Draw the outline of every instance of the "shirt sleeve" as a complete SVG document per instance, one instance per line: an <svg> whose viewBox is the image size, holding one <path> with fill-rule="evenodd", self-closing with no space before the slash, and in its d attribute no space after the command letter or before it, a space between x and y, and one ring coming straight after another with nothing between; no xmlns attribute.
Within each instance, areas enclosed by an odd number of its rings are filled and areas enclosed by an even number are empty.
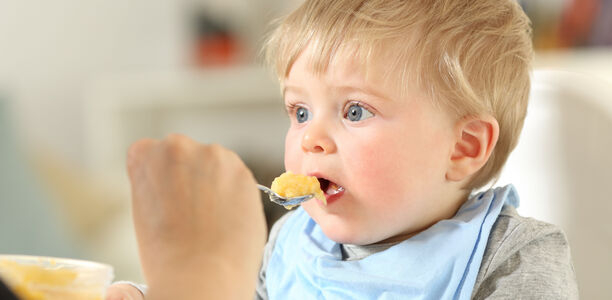
<svg viewBox="0 0 612 300"><path fill-rule="evenodd" d="M276 221L271 230L264 251L262 262L257 281L255 294L254 297L255 300L267 300L268 296L266 286L266 271L269 260L277 240L278 235L282 226L293 212L291 211L284 215L278 220Z"/></svg>
<svg viewBox="0 0 612 300"><path fill-rule="evenodd" d="M472 299L578 299L578 289L574 270L571 259L569 244L565 235L561 229L556 226L528 218L521 218L519 222L511 220L501 220L496 226L501 227L503 234L491 236L489 242L493 246L488 256L483 259L479 278L472 295Z"/></svg>

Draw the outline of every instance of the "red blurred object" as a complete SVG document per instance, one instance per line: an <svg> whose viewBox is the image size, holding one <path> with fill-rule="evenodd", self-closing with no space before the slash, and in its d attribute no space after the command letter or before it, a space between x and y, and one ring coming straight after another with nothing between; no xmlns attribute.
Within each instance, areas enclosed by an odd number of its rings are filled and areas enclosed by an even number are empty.
<svg viewBox="0 0 612 300"><path fill-rule="evenodd" d="M196 56L195 54L196 65L205 67L208 66L220 66L233 64L237 61L240 48L237 41L232 36L225 34L219 34L201 37L196 44Z"/></svg>
<svg viewBox="0 0 612 300"><path fill-rule="evenodd" d="M563 12L559 28L559 34L560 46L567 47L582 46L588 43L589 37L599 9L601 5L601 0L570 0L567 4Z"/></svg>
<svg viewBox="0 0 612 300"><path fill-rule="evenodd" d="M220 67L234 64L238 62L243 51L242 46L237 36L232 29L231 23L227 19L219 18L219 16L210 15L207 11L201 8L193 11L190 20L193 32L193 63L198 67Z"/></svg>

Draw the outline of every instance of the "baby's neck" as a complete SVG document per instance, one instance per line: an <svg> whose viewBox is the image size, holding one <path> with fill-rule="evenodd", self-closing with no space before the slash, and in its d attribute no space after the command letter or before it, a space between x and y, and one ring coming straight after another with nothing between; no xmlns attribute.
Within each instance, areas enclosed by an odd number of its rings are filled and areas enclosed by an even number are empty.
<svg viewBox="0 0 612 300"><path fill-rule="evenodd" d="M410 238L429 228L438 222L444 220L453 218L456 214L459 209L463 204L467 200L470 193L469 191L460 190L456 197L450 201L446 209L442 211L438 214L436 218L432 219L430 223L427 224L418 230L410 232L401 233L392 237L370 244L373 245L392 244L401 242Z"/></svg>

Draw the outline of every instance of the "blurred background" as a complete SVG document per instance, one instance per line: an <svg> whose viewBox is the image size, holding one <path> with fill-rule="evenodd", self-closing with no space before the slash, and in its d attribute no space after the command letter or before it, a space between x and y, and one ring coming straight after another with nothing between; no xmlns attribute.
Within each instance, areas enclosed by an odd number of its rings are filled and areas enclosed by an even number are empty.
<svg viewBox="0 0 612 300"><path fill-rule="evenodd" d="M300 0L157 0L58 0L54 1L0 0L0 253L32 254L79 258L105 262L114 265L117 279L142 282L131 218L128 182L124 167L126 150L132 142L143 137L160 138L177 131L205 143L219 143L237 152L251 168L259 182L267 185L283 170L283 138L288 124L281 101L278 84L271 72L262 68L258 61L259 47L271 21L300 4ZM537 70L565 71L586 76L585 82L597 81L604 92L612 83L612 0L532 0L519 2L533 21ZM546 207L535 207L524 199L522 213L562 225L578 255L575 261L583 299L612 298L610 287L590 279L605 273L590 268L612 269L612 228L605 219L594 225L603 228L597 238L605 242L590 246L579 239L585 233L565 214L550 214ZM593 125L598 137L612 137L612 110L597 109L601 122ZM268 219L271 223L285 211L264 201ZM602 261L582 263L582 257L588 257L592 250L602 254ZM610 93L602 92L596 105L610 108ZM602 192L588 196L602 203L610 201L610 193ZM604 184L612 179L602 172L598 179ZM589 156L582 148L568 155ZM581 127L584 119L575 119L572 124ZM564 117L558 117L559 124L569 124ZM602 212L612 213L608 206Z"/></svg>

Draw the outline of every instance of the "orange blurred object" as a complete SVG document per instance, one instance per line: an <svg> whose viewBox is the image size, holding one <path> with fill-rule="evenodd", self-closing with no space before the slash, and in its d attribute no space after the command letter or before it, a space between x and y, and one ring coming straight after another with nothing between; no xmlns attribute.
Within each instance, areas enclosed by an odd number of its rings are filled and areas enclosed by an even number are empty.
<svg viewBox="0 0 612 300"><path fill-rule="evenodd" d="M212 35L203 37L196 43L196 49L195 62L197 66L205 67L214 66L221 66L235 64L238 60L238 55L240 51L240 47L237 41L229 35L225 34L220 34L216 35Z"/></svg>

